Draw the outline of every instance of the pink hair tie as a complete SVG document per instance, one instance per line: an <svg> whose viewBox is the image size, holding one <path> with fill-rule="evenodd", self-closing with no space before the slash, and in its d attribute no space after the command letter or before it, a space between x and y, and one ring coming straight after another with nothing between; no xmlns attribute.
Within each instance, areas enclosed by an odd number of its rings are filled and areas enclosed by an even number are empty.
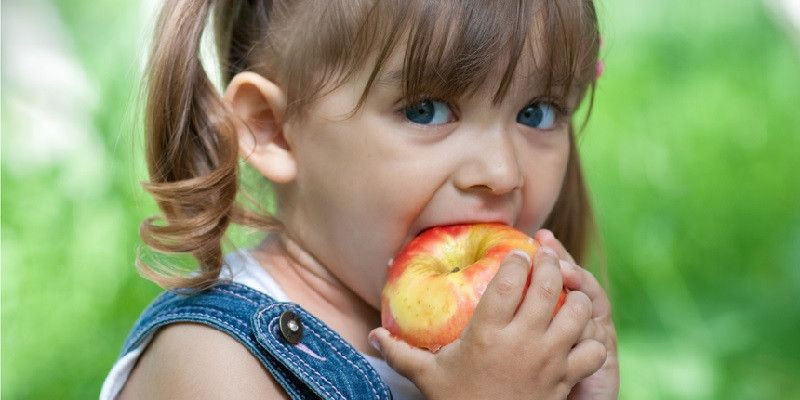
<svg viewBox="0 0 800 400"><path fill-rule="evenodd" d="M605 67L604 68L604 63L602 60L598 60L596 64L596 79L599 79L602 75L604 71Z"/></svg>
<svg viewBox="0 0 800 400"><path fill-rule="evenodd" d="M596 75L595 80L599 79L603 74L605 69L604 62L601 60L599 58L596 64L596 70L595 68ZM599 39L599 47L601 50L604 46L604 42L602 36L600 36Z"/></svg>

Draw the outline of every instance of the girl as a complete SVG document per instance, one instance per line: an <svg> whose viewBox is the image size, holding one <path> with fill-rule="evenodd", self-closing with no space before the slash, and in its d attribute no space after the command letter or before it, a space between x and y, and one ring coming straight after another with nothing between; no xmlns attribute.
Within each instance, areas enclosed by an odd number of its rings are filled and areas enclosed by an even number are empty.
<svg viewBox="0 0 800 400"><path fill-rule="evenodd" d="M158 22L149 68L146 125L150 181L144 186L157 199L165 221L145 220L140 231L144 242L158 251L192 253L200 269L189 276L139 263L146 276L172 291L164 293L141 315L105 383L100 398L486 398L499 399L616 398L618 387L616 340L607 297L593 276L581 267L591 216L573 136L571 114L594 82L599 40L594 4L590 0L450 1L403 0L231 1L168 0ZM434 354L407 346L379 327L379 299L389 259L424 228L437 225L493 221L506 223L534 236L544 245L533 261L512 251L487 289L463 337ZM267 179L276 198L274 214L260 213L252 197L240 196L238 157ZM198 47L208 15L212 12L225 90L220 97L198 60ZM230 222L267 230L261 246L221 255L221 240ZM555 318L551 312L563 284L572 291Z"/></svg>

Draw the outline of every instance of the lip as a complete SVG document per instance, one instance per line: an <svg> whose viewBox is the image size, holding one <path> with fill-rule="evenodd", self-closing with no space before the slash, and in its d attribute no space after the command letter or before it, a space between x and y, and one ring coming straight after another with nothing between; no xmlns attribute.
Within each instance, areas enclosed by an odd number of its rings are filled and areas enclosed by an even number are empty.
<svg viewBox="0 0 800 400"><path fill-rule="evenodd" d="M510 226L513 226L513 222L511 218L475 218L477 219L449 220L443 222L426 225L423 228L416 231L413 237L417 237L424 231L433 227L439 226L462 225L480 224L491 223L498 223Z"/></svg>

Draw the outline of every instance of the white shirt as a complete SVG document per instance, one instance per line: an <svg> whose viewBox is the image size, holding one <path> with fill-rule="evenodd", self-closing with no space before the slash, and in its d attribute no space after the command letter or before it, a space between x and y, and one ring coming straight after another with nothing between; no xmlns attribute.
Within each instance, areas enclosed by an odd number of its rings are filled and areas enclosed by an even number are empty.
<svg viewBox="0 0 800 400"><path fill-rule="evenodd" d="M290 301L288 296L277 283L249 252L245 250L239 250L225 255L225 263L220 276L262 292L281 302L286 302ZM104 382L100 394L100 400L113 400L118 396L143 350L149 343L152 337L147 339L140 345L115 362ZM384 360L365 354L361 354L373 367L390 389L394 399L403 400L425 399L417 387L410 380L395 372Z"/></svg>

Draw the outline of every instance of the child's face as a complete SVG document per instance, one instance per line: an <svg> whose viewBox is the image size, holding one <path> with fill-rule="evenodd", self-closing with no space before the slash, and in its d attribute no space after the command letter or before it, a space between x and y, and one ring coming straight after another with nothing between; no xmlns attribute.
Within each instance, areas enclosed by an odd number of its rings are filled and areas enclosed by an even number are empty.
<svg viewBox="0 0 800 400"><path fill-rule="evenodd" d="M400 85L376 83L359 112L348 119L343 119L356 105L369 75L367 70L314 104L304 120L285 124L284 129L297 163L297 178L281 190L286 201L280 206L279 217L296 240L343 282L377 309L388 262L401 248L424 228L435 225L471 222L502 221L532 235L546 220L560 192L570 150L568 127L566 116L557 116L553 129L537 129L531 126L547 127L534 112L549 113L547 107L538 107L525 114L526 108L539 92L526 88L519 77L525 69L521 64L509 93L499 105L491 102L497 82L492 82L473 96L450 106L436 101L422 104L413 111L403 109ZM384 72L399 69L400 58L396 57L384 66Z"/></svg>

